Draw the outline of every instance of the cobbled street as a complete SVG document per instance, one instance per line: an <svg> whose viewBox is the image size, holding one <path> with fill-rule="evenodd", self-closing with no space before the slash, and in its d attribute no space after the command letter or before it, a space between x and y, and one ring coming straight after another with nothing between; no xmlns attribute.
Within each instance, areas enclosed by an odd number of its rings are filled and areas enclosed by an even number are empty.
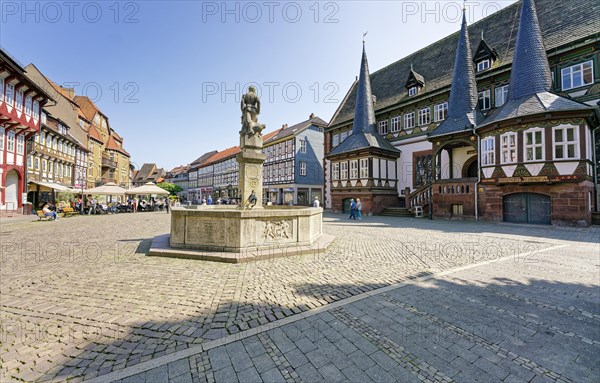
<svg viewBox="0 0 600 383"><path fill-rule="evenodd" d="M163 213L139 213L108 216L82 216L51 222L25 222L0 225L1 255L1 381L143 381L290 382L295 381L414 382L600 382L600 229L515 225L369 216L361 222L348 221L346 216L325 215L324 232L337 238L323 254L282 258L242 264L228 264L145 256L154 236L169 233L170 215Z"/></svg>

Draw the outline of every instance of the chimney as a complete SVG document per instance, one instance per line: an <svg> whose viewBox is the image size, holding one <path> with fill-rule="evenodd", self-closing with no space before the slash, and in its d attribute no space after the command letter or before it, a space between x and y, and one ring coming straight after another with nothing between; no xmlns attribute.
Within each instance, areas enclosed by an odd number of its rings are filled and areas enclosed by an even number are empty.
<svg viewBox="0 0 600 383"><path fill-rule="evenodd" d="M314 113L311 113L309 117L310 120L311 118L311 120L315 118L315 117Z"/></svg>
<svg viewBox="0 0 600 383"><path fill-rule="evenodd" d="M282 129L284 129L288 128L288 124L283 124L282 127Z"/></svg>
<svg viewBox="0 0 600 383"><path fill-rule="evenodd" d="M377 99L376 95L372 95L372 103L375 104L376 104L377 100Z"/></svg>

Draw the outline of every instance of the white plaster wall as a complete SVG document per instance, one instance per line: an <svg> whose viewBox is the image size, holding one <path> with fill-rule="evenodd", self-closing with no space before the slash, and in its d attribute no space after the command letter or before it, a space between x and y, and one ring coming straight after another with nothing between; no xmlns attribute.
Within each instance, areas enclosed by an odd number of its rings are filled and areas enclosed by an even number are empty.
<svg viewBox="0 0 600 383"><path fill-rule="evenodd" d="M453 150L453 165L452 163L453 171L453 178L462 178L462 170L466 161L472 157L476 156L476 153L468 154L468 152L477 150L471 146L463 147L457 148Z"/></svg>
<svg viewBox="0 0 600 383"><path fill-rule="evenodd" d="M398 164L398 191L404 190L407 187L414 191L413 182L413 153L432 149L432 144L424 138L421 140L409 143L398 144L394 145L401 151L401 155L397 162Z"/></svg>

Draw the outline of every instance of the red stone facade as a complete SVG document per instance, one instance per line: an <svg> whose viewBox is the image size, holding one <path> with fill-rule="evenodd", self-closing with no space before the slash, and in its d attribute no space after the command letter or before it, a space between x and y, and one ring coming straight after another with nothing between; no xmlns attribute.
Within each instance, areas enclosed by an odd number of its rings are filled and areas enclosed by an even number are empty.
<svg viewBox="0 0 600 383"><path fill-rule="evenodd" d="M540 184L538 185L511 185L501 186L491 185L479 186L483 191L479 196L479 210L481 219L491 221L503 221L503 196L515 193L536 193L550 196L551 200L551 217L553 225L566 226L589 226L591 223L591 214L593 207L590 206L593 200L592 196L594 191L593 183L590 181L586 181L579 183L566 183L551 185Z"/></svg>
<svg viewBox="0 0 600 383"><path fill-rule="evenodd" d="M458 180L447 181L441 180L435 181L432 188L433 210L433 216L437 218L468 219L475 219L475 190L476 180L466 179L462 182ZM460 208L454 206L461 206Z"/></svg>
<svg viewBox="0 0 600 383"><path fill-rule="evenodd" d="M353 198L355 199L360 198L363 206L362 213L363 215L378 214L382 212L385 207L395 206L399 206L399 199L396 193L382 194L360 191L352 192L354 191L346 191L342 192L336 192L332 193L332 210L335 212L343 212L344 200Z"/></svg>

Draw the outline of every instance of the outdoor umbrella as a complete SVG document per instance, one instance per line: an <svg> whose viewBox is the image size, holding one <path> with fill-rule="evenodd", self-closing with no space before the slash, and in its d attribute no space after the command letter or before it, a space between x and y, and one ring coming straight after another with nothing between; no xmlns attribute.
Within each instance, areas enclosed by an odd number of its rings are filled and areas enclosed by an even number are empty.
<svg viewBox="0 0 600 383"><path fill-rule="evenodd" d="M125 194L136 195L169 195L170 192L157 186L153 182L149 182L141 186L127 190Z"/></svg>
<svg viewBox="0 0 600 383"><path fill-rule="evenodd" d="M85 190L85 194L98 195L102 195L117 196L124 195L126 190L120 187L114 183L106 183L104 185L90 189Z"/></svg>

